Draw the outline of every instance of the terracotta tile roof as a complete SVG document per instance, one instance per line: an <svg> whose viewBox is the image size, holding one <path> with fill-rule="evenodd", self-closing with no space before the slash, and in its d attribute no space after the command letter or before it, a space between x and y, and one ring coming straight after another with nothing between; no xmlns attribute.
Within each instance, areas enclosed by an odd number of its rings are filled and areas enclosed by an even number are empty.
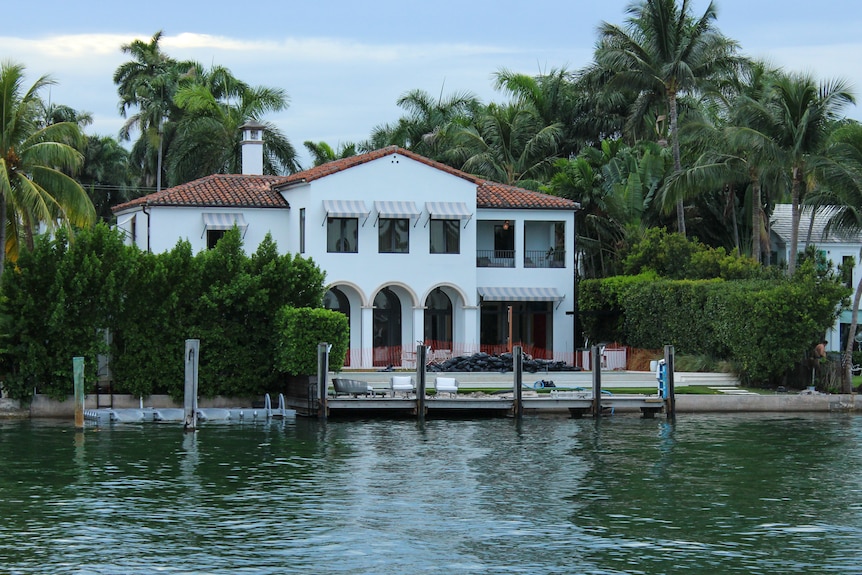
<svg viewBox="0 0 862 575"><path fill-rule="evenodd" d="M477 208L507 208L530 209L555 209L572 211L579 208L579 204L571 200L495 182L482 181L477 190Z"/></svg>
<svg viewBox="0 0 862 575"><path fill-rule="evenodd" d="M218 174L209 176L138 198L114 207L112 211L117 212L144 205L161 206L283 208L288 207L288 203L274 187L287 181L285 176L231 175Z"/></svg>
<svg viewBox="0 0 862 575"><path fill-rule="evenodd" d="M578 204L569 200L498 183L490 182L396 146L391 146L367 153L334 161L286 176L226 175L212 175L127 202L114 207L112 211L117 212L145 205L162 206L215 207L268 207L281 208L289 206L279 191L296 184L307 183L392 154L399 154L473 183L477 186L477 208L521 208L574 210Z"/></svg>
<svg viewBox="0 0 862 575"><path fill-rule="evenodd" d="M479 178L396 146L390 146L359 155L337 160L287 176L287 185L311 181L393 154L399 154L477 184L481 182Z"/></svg>

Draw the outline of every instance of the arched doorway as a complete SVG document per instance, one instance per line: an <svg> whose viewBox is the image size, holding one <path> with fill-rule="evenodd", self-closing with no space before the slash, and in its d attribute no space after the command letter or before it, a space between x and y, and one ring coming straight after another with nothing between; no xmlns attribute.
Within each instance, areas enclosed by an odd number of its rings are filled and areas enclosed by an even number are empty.
<svg viewBox="0 0 862 575"><path fill-rule="evenodd" d="M350 332L350 305L347 296L337 287L332 287L325 293L322 306L326 309L343 313L348 318L348 335ZM347 355L344 360L344 365L349 367L351 353L348 345Z"/></svg>
<svg viewBox="0 0 862 575"><path fill-rule="evenodd" d="M439 286L431 292L426 299L424 317L424 336L425 344L431 346L432 350L439 350L443 353L452 351L453 335L453 307L451 299Z"/></svg>
<svg viewBox="0 0 862 575"><path fill-rule="evenodd" d="M373 365L378 366L400 365L401 359L402 329L402 320L401 303L397 295L389 288L384 288L376 296L373 303L373 345L374 349L373 360Z"/></svg>

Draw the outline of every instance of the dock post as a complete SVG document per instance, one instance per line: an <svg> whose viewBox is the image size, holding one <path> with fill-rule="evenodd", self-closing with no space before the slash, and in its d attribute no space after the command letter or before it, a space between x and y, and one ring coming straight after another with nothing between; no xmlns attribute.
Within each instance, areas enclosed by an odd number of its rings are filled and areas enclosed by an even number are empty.
<svg viewBox="0 0 862 575"><path fill-rule="evenodd" d="M195 431L197 422L198 399L198 372L200 339L187 339L185 342L185 369L184 392L184 430L189 431Z"/></svg>
<svg viewBox="0 0 862 575"><path fill-rule="evenodd" d="M513 363L514 381L513 379L514 403L513 407L515 419L521 419L523 415L522 387L523 375L523 359L522 346L518 345L513 347Z"/></svg>
<svg viewBox="0 0 862 575"><path fill-rule="evenodd" d="M668 419L675 419L675 392L674 377L675 365L674 358L675 352L673 344L664 346L664 352L666 376L666 392L667 396L665 400L666 404L666 413Z"/></svg>
<svg viewBox="0 0 862 575"><path fill-rule="evenodd" d="M417 416L420 421L424 421L426 408L425 404L426 384L427 347L421 344L416 347L416 372L417 394Z"/></svg>
<svg viewBox="0 0 862 575"><path fill-rule="evenodd" d="M592 401L592 406L593 416L597 418L601 417L602 413L601 398L602 394L601 375L601 346L593 345L591 349L592 389L593 396Z"/></svg>
<svg viewBox="0 0 862 575"><path fill-rule="evenodd" d="M84 357L73 357L73 364L74 395L75 401L75 424L76 428L80 429L84 428L84 404L85 400L84 385Z"/></svg>
<svg viewBox="0 0 862 575"><path fill-rule="evenodd" d="M328 401L327 403L329 360L329 352L332 346L326 342L322 342L318 344L317 352L318 364L317 374L318 386L318 416L322 419L326 419L328 415Z"/></svg>

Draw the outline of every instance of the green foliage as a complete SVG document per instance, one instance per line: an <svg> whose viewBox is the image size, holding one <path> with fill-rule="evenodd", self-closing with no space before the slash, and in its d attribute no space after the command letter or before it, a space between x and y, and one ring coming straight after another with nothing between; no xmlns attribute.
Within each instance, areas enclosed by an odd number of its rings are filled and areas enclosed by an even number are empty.
<svg viewBox="0 0 862 575"><path fill-rule="evenodd" d="M673 279L701 279L720 278L729 280L734 279L750 279L764 276L759 264L750 258L728 253L722 248L711 248L693 239L688 239L679 233L669 233L665 228L651 228L646 231L641 241L634 245L624 260L624 274L636 275L650 269L662 277Z"/></svg>
<svg viewBox="0 0 862 575"><path fill-rule="evenodd" d="M3 338L0 356L5 374L4 387L12 396L25 400L35 390L61 399L72 393L71 357L85 356L87 384L97 381L97 357L111 353L110 368L115 391L142 396L165 392L179 398L183 391L183 361L184 339L201 339L200 395L256 395L279 388L281 375L275 361L277 344L276 311L287 306L319 307L322 303L324 274L312 261L293 255L280 255L269 235L250 258L244 254L238 229L227 232L214 249L193 255L189 244L181 241L171 252L153 255L125 245L121 234L100 223L94 230L80 233L72 245L63 231L53 239L41 238L32 252L23 252L17 267L6 270L0 294L0 327Z"/></svg>
<svg viewBox="0 0 862 575"><path fill-rule="evenodd" d="M585 281L581 285L579 306L584 313L584 332L591 341L615 341L640 348L657 349L669 344L680 354L702 354L731 362L743 377L760 384L776 380L796 364L811 347L815 338L834 323L839 303L851 292L832 276L820 276L812 262L801 266L793 278L765 279L737 281L709 280L668 280L649 274Z"/></svg>
<svg viewBox="0 0 862 575"><path fill-rule="evenodd" d="M121 234L99 224L92 230L79 232L73 246L64 230L60 230L54 239L40 238L33 251L22 251L17 267L8 267L3 277L0 311L3 327L3 354L7 375L4 386L11 395L18 398L27 398L34 388L50 396L60 398L70 394L73 388L71 359L76 356L85 357L85 376L88 383L94 382L97 374L97 357L108 352L105 330L113 328L124 309L125 284L131 262Z"/></svg>
<svg viewBox="0 0 862 575"><path fill-rule="evenodd" d="M135 256L135 264L127 280L126 305L117 322L117 330L113 337L111 366L116 391L142 396L166 392L176 396L182 393L184 377L183 368L184 340L190 337L194 306L201 288L199 274L189 242L180 242L169 252L156 255L131 249Z"/></svg>
<svg viewBox="0 0 862 575"><path fill-rule="evenodd" d="M293 375L313 375L317 373L317 347L319 343L329 343L333 345L330 351L330 370L337 371L341 370L348 349L349 337L348 319L345 315L331 310L319 309L282 307L278 314L277 323L276 366L280 371Z"/></svg>
<svg viewBox="0 0 862 575"><path fill-rule="evenodd" d="M579 308L582 319L581 323L585 334L588 340L596 342L621 342L626 340L625 331L625 303L628 291L644 282L657 281L659 277L653 272L649 272L636 276L614 276L609 278L584 280L579 283Z"/></svg>

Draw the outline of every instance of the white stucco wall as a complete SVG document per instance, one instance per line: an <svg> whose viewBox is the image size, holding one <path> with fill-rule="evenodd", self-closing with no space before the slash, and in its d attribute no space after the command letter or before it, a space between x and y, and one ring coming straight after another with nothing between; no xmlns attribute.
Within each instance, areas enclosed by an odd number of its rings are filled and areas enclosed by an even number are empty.
<svg viewBox="0 0 862 575"><path fill-rule="evenodd" d="M308 185L288 189L283 193L290 205L289 227L295 231L289 234L287 250L299 252L299 213L305 207L306 227L305 255L310 256L327 272L327 282L331 284L347 281L359 286L369 305L379 289L390 283L400 283L409 286L419 304L438 283L456 283L468 294L475 294L475 244L476 240L475 217L460 225L460 254L431 254L426 201L465 203L473 214L476 210L476 187L471 182L398 155L398 161L385 157L315 181ZM374 201L413 201L421 212L420 217L411 221L409 254L378 253L378 229L375 222ZM370 211L368 218L359 220L358 253L327 253L325 200L363 200Z"/></svg>
<svg viewBox="0 0 862 575"><path fill-rule="evenodd" d="M191 243L193 254L206 249L206 237L203 213L241 213L248 225L243 236L243 242L246 253L254 253L269 231L283 253L287 244L287 211L273 208L240 208L156 207L151 206L145 211L140 209L117 214L118 228L122 229L132 243L131 235L133 227L135 231L134 243L144 250L148 250L148 234L149 236L149 250L154 253L161 253L173 249L179 240L187 240Z"/></svg>

